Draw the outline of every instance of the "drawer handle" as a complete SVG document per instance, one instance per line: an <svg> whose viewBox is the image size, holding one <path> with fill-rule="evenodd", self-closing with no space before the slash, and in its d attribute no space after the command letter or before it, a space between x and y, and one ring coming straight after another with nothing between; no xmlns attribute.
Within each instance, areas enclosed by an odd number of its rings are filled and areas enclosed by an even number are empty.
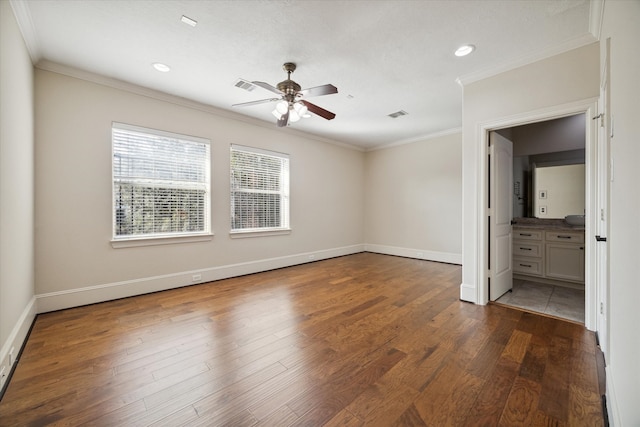
<svg viewBox="0 0 640 427"><path fill-rule="evenodd" d="M518 249L523 250L530 251L533 249L531 248L527 248L521 247Z"/></svg>
<svg viewBox="0 0 640 427"><path fill-rule="evenodd" d="M519 233L520 236L531 237L532 235L533 234L525 233Z"/></svg>
<svg viewBox="0 0 640 427"><path fill-rule="evenodd" d="M571 236L557 235L557 238L566 239L571 239Z"/></svg>
<svg viewBox="0 0 640 427"><path fill-rule="evenodd" d="M531 268L533 266L529 265L520 263L519 265L523 267L527 267Z"/></svg>

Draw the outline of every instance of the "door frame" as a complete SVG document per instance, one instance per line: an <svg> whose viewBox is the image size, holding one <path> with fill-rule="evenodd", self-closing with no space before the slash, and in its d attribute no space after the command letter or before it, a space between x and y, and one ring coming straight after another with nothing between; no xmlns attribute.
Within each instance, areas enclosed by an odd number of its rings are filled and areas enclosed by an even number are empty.
<svg viewBox="0 0 640 427"><path fill-rule="evenodd" d="M595 248L596 212L597 195L596 184L606 181L606 177L597 177L597 141L598 135L597 120L592 120L598 113L598 98L590 98L576 102L499 118L491 121L478 123L479 151L476 160L477 206L476 215L477 245L476 249L478 256L476 286L476 301L480 304L487 304L489 300L488 281L489 274L487 249L489 241L487 222L488 208L488 169L487 162L489 151L489 132L506 128L555 119L578 114L585 114L585 208L586 212L585 235L585 326L590 330L596 330L597 326L596 306L598 288L595 267L597 261Z"/></svg>

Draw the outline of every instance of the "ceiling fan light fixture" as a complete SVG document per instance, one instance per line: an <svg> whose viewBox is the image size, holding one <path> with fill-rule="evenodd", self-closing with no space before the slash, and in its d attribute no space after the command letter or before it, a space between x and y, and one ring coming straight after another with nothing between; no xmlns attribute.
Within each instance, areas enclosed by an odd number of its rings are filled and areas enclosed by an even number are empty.
<svg viewBox="0 0 640 427"><path fill-rule="evenodd" d="M272 112L273 115L279 120L281 119L282 115L282 113L281 113L276 109L275 108Z"/></svg>
<svg viewBox="0 0 640 427"><path fill-rule="evenodd" d="M301 102L297 102L294 104L294 108L297 113L300 117L305 117L306 114L307 116L308 109L306 105Z"/></svg>
<svg viewBox="0 0 640 427"><path fill-rule="evenodd" d="M300 116L296 110L295 108L291 108L289 114L289 121L293 123L298 121L300 120Z"/></svg>
<svg viewBox="0 0 640 427"><path fill-rule="evenodd" d="M289 108L288 102L284 100L282 100L277 103L275 108L280 114L281 115L286 113Z"/></svg>
<svg viewBox="0 0 640 427"><path fill-rule="evenodd" d="M461 45L454 53L456 57L462 57L468 55L474 51L476 47L472 44Z"/></svg>

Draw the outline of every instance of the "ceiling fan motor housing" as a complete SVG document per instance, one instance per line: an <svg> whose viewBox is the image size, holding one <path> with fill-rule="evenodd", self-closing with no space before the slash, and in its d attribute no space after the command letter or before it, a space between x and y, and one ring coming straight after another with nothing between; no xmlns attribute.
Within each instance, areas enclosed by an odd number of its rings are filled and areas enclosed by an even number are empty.
<svg viewBox="0 0 640 427"><path fill-rule="evenodd" d="M283 69L288 73L288 78L285 80L277 84L277 89L283 92L286 100L290 103L295 102L295 97L297 93L301 90L301 86L294 81L290 79L290 75L295 71L296 67L295 63L288 62L283 65Z"/></svg>

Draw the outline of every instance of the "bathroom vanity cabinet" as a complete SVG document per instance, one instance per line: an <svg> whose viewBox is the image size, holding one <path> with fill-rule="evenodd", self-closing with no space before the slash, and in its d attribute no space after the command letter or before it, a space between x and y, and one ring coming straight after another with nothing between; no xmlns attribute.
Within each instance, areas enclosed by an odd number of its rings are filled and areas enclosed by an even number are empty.
<svg viewBox="0 0 640 427"><path fill-rule="evenodd" d="M553 228L530 228L514 227L512 244L513 274L515 278L533 278L537 281L552 284L576 287L584 286L584 261L585 257L584 244L584 230Z"/></svg>

